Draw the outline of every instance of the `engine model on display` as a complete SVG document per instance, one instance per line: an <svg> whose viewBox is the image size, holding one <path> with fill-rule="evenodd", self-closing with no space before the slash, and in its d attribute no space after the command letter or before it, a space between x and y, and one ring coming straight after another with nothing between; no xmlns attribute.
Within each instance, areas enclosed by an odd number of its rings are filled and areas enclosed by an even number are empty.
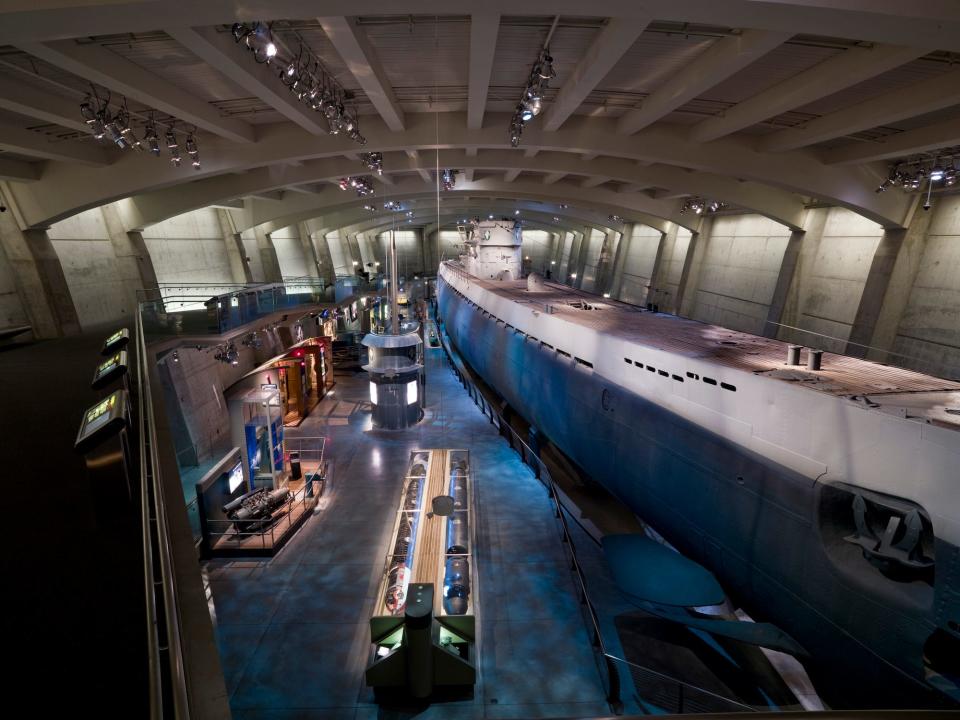
<svg viewBox="0 0 960 720"><path fill-rule="evenodd" d="M465 247L459 261L443 261L438 272L438 318L459 354L479 376L531 425L684 555L714 573L727 595L756 618L783 630L809 655L808 670L815 683L840 677L854 702L886 707L951 706L960 700L960 498L956 469L960 463L960 383L849 357L810 350L806 368L786 343L651 311L547 281L535 274L520 281L520 232L508 223L477 221L460 228Z"/></svg>
<svg viewBox="0 0 960 720"><path fill-rule="evenodd" d="M243 495L223 506L222 510L233 523L238 533L248 533L266 530L274 520L273 513L285 505L293 496L287 489L283 488L273 490L268 488L260 488Z"/></svg>

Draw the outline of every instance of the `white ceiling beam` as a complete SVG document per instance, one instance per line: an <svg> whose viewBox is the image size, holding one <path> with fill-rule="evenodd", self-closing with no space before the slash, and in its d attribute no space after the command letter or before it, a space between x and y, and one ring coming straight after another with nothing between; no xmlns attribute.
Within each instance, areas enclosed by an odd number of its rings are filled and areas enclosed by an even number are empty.
<svg viewBox="0 0 960 720"><path fill-rule="evenodd" d="M0 158L0 180L11 180L23 182L28 182L38 180L41 174L42 167L42 163L33 163L17 160L6 159Z"/></svg>
<svg viewBox="0 0 960 720"><path fill-rule="evenodd" d="M418 151L414 149L405 149L405 152L410 160L417 160L419 156Z"/></svg>
<svg viewBox="0 0 960 720"><path fill-rule="evenodd" d="M611 180L611 178L603 176L592 176L583 180L580 184L580 188L592 188L603 184Z"/></svg>
<svg viewBox="0 0 960 720"><path fill-rule="evenodd" d="M489 85L499 29L500 15L493 13L484 13L471 15L467 110L467 126L471 129L481 129L488 96Z"/></svg>
<svg viewBox="0 0 960 720"><path fill-rule="evenodd" d="M476 157L478 153L478 148L476 147L467 147L465 150L467 156L470 157Z"/></svg>
<svg viewBox="0 0 960 720"><path fill-rule="evenodd" d="M244 202L242 198L238 198L231 200L222 200L212 204L208 207L227 210L244 210Z"/></svg>
<svg viewBox="0 0 960 720"><path fill-rule="evenodd" d="M283 84L277 76L277 69L274 65L258 64L244 45L236 43L231 33L220 31L211 27L177 27L166 28L166 32L200 58L233 81L250 94L262 100L281 114L313 135L327 135L327 128L319 113L309 108L297 99Z"/></svg>
<svg viewBox="0 0 960 720"><path fill-rule="evenodd" d="M94 166L109 165L109 158L104 148L91 138L89 142L84 140L55 140L42 133L11 126L0 124L0 150L11 152L47 160L54 160Z"/></svg>
<svg viewBox="0 0 960 720"><path fill-rule="evenodd" d="M395 180L387 173L381 173L379 174L374 174L373 177L380 182L385 185L390 186L395 184Z"/></svg>
<svg viewBox="0 0 960 720"><path fill-rule="evenodd" d="M646 0L637 3L624 0L593 0L588 7L592 17L654 18L727 27L745 27L819 35L828 31L832 37L855 38L878 42L960 51L960 21L953 0L917 0L910 2L867 0L779 0L770 3L753 0ZM196 26L214 26L268 15L271 7L286 18L308 18L317 15L317 0L284 0L279 4L224 1L198 3L194 0L166 0L145 5L144 0L112 0L97 12L90 0L58 0L54 2L20 2L0 3L0 44L156 30L158 11L169 17L189 17ZM525 0L521 11L530 16L583 15L583 0ZM384 14L386 5L382 0L325 0L324 13L361 16ZM437 9L436 0L404 0L403 14L435 16ZM477 11L477 0L445 0L443 12L449 15L469 15ZM484 0L483 11L505 15L518 13L517 0Z"/></svg>
<svg viewBox="0 0 960 720"><path fill-rule="evenodd" d="M955 118L932 125L892 135L875 142L854 142L823 153L823 161L829 165L838 164L865 163L882 160L887 160L922 152L930 151L949 146L960 145L960 124Z"/></svg>
<svg viewBox="0 0 960 720"><path fill-rule="evenodd" d="M587 51L574 70L563 82L558 94L547 110L543 126L546 131L556 131L582 103L593 89L600 83L623 55L633 44L650 22L650 18L630 19L612 18L597 34Z"/></svg>
<svg viewBox="0 0 960 720"><path fill-rule="evenodd" d="M404 113L396 99L393 89L375 51L364 33L356 24L353 17L333 16L324 16L317 19L329 39L349 70L382 118L389 129L395 132L403 130L405 126Z"/></svg>
<svg viewBox="0 0 960 720"><path fill-rule="evenodd" d="M420 175L424 182L428 183L432 183L433 179L429 171L421 167L416 169L419 175Z"/></svg>
<svg viewBox="0 0 960 720"><path fill-rule="evenodd" d="M60 41L52 43L22 43L17 46L26 52L47 62L146 105L205 131L237 143L251 143L255 140L254 128L247 123L224 117L210 104L194 96L172 83L95 43L79 44L73 41ZM224 33L233 44L232 37Z"/></svg>
<svg viewBox="0 0 960 720"><path fill-rule="evenodd" d="M566 177L567 173L561 172L556 172L554 173L550 173L544 176L543 180L543 184L554 184L558 182L565 177Z"/></svg>
<svg viewBox="0 0 960 720"><path fill-rule="evenodd" d="M599 153L592 152L594 153L585 153L581 155L582 159L587 162L594 160L599 157Z"/></svg>
<svg viewBox="0 0 960 720"><path fill-rule="evenodd" d="M627 183L617 188L617 192L628 193L639 192L647 189L653 186L648 184L647 184Z"/></svg>
<svg viewBox="0 0 960 720"><path fill-rule="evenodd" d="M317 195L323 192L328 185L318 183L316 184L305 184L289 185L284 187L283 190L307 195Z"/></svg>
<svg viewBox="0 0 960 720"><path fill-rule="evenodd" d="M657 121L731 76L780 45L790 37L790 33L747 29L738 34L720 39L676 73L662 86L647 97L639 108L630 111L621 117L617 125L617 132L624 134L633 134Z"/></svg>
<svg viewBox="0 0 960 720"><path fill-rule="evenodd" d="M512 182L519 176L522 171L522 168L515 168L506 171L504 175L504 182Z"/></svg>
<svg viewBox="0 0 960 720"><path fill-rule="evenodd" d="M463 170L465 179L469 182L474 182L475 170L472 168Z"/></svg>
<svg viewBox="0 0 960 720"><path fill-rule="evenodd" d="M82 118L79 111L79 103L58 95L51 94L38 89L27 82L25 77L19 82L7 77L0 77L0 108L44 122L57 125L89 134L91 129Z"/></svg>
<svg viewBox="0 0 960 720"><path fill-rule="evenodd" d="M802 72L728 109L720 115L703 121L694 126L690 133L691 139L701 142L714 140L845 89L911 61L933 49L880 45L871 47L853 47Z"/></svg>
<svg viewBox="0 0 960 720"><path fill-rule="evenodd" d="M280 201L284 199L284 191L279 189L278 190L268 191L261 191L248 193L245 197L261 200Z"/></svg>
<svg viewBox="0 0 960 720"><path fill-rule="evenodd" d="M529 148L524 150L524 158L531 158L535 157L538 153L540 149L533 148Z"/></svg>
<svg viewBox="0 0 960 720"><path fill-rule="evenodd" d="M763 137L758 143L758 149L774 152L792 150L855 133L866 129L888 125L907 118L915 117L955 105L960 104L960 70L955 70L906 87L883 94L835 112L827 114L806 123L801 127L785 129Z"/></svg>

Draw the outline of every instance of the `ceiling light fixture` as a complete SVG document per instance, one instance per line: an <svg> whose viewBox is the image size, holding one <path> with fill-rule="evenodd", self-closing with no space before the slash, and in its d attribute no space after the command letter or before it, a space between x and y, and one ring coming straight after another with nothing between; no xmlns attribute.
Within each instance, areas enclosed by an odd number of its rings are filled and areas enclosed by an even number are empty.
<svg viewBox="0 0 960 720"><path fill-rule="evenodd" d="M340 189L345 191L349 189L354 189L358 197L365 197L374 194L373 180L368 176L352 176L342 178L337 182Z"/></svg>
<svg viewBox="0 0 960 720"><path fill-rule="evenodd" d="M379 175L382 175L383 171L383 156L381 152L367 152L360 155L362 164L369 170L375 172Z"/></svg>
<svg viewBox="0 0 960 720"><path fill-rule="evenodd" d="M558 16L554 21L528 77L524 90L511 118L510 124L508 129L511 146L518 147L525 125L536 117L542 112L545 95L550 80L557 76L553 64L553 59L549 52L549 44L550 40L559 20Z"/></svg>
<svg viewBox="0 0 960 720"><path fill-rule="evenodd" d="M307 45L300 41L296 55L282 60L269 27L261 22L256 22L251 25L236 22L232 27L232 33L237 44L243 42L252 53L256 62L270 64L274 59L282 69L278 74L281 82L302 102L325 118L329 133L334 135L344 134L360 145L366 144L366 138L360 133L356 108L347 109L346 104L353 96L339 84Z"/></svg>
<svg viewBox="0 0 960 720"><path fill-rule="evenodd" d="M459 170L453 169L444 169L441 173L441 183L445 191L451 191L455 186L456 180L456 176L459 172Z"/></svg>
<svg viewBox="0 0 960 720"><path fill-rule="evenodd" d="M690 211L697 215L701 215L705 212L712 213L716 212L726 207L725 203L715 200L711 200L698 196L693 196L685 199L680 210L680 215Z"/></svg>

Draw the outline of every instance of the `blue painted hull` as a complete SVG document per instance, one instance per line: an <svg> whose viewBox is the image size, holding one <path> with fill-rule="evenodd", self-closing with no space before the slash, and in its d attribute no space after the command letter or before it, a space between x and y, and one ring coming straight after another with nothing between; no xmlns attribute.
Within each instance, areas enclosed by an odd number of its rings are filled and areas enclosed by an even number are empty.
<svg viewBox="0 0 960 720"><path fill-rule="evenodd" d="M712 570L732 597L757 619L773 622L794 636L813 656L807 668L820 689L833 684L842 695L826 692L829 702L853 707L927 707L949 702L924 681L923 647L936 627L933 609L852 579L838 569L836 551L832 557L818 525L822 486L761 456L744 449L559 355L482 314L440 278L438 282L438 309L447 333L464 361L532 425L686 555ZM937 558L956 558L957 548L938 543Z"/></svg>

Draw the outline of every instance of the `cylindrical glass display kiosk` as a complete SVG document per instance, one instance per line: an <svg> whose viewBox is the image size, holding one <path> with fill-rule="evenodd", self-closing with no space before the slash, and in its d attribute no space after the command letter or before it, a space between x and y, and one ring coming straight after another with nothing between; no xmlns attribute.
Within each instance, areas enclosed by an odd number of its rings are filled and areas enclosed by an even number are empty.
<svg viewBox="0 0 960 720"><path fill-rule="evenodd" d="M381 429L403 429L416 424L423 418L423 346L418 331L418 322L400 324L398 334L369 333L362 342L368 349L369 363L362 368L368 372L370 380L370 398L372 405L372 420L374 427Z"/></svg>

